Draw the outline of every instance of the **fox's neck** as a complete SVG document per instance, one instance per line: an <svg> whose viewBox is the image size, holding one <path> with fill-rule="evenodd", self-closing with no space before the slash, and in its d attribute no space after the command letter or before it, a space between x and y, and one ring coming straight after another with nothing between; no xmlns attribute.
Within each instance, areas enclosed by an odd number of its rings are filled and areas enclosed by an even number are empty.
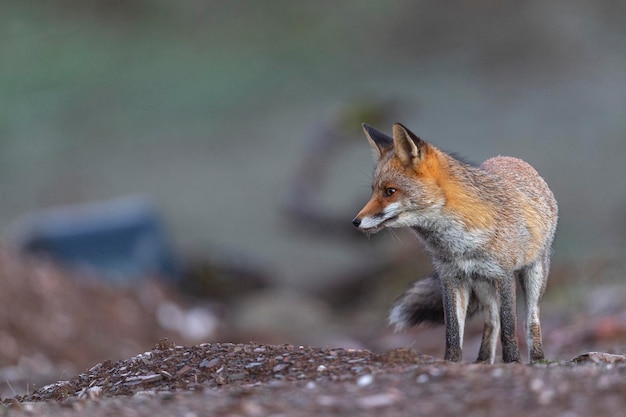
<svg viewBox="0 0 626 417"><path fill-rule="evenodd" d="M493 196L499 194L497 179L490 175L480 168L470 165L438 150L437 160L439 171L437 183L441 190L444 197L444 202L441 208L441 220L445 222L453 221L462 223L468 231L492 228L494 221L494 217L498 209L496 203L485 196Z"/></svg>

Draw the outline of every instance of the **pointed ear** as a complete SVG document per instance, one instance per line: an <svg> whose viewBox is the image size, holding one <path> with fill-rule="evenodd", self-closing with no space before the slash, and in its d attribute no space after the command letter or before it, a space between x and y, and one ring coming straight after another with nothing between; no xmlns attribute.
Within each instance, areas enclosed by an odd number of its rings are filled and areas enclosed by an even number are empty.
<svg viewBox="0 0 626 417"><path fill-rule="evenodd" d="M387 152L393 149L393 138L379 131L366 123L363 123L362 126L366 136L372 147L375 159L378 160Z"/></svg>
<svg viewBox="0 0 626 417"><path fill-rule="evenodd" d="M393 126L393 141L395 154L404 165L417 165L423 158L426 151L427 143L422 140L400 123L395 123Z"/></svg>

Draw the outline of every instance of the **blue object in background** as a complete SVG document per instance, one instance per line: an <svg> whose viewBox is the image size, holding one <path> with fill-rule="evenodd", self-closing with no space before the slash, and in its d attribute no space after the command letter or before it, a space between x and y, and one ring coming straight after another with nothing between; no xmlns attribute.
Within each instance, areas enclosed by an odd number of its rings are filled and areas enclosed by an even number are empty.
<svg viewBox="0 0 626 417"><path fill-rule="evenodd" d="M148 198L132 196L104 202L50 209L26 215L17 224L17 238L20 251L24 253L48 256L63 264L93 271L110 281L121 284L129 284L149 276L157 276L175 280L179 280L179 269L157 211Z"/></svg>

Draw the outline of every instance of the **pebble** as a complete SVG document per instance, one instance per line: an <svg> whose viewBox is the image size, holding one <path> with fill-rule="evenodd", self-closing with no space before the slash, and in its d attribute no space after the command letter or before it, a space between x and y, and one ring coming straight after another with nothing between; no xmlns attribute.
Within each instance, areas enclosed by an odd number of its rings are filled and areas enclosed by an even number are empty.
<svg viewBox="0 0 626 417"><path fill-rule="evenodd" d="M373 375L369 374L365 374L365 375L360 376L357 381L357 386L361 387L365 387L372 384L374 380L374 379Z"/></svg>
<svg viewBox="0 0 626 417"><path fill-rule="evenodd" d="M210 360L204 359L199 365L200 368L211 368L215 367L220 364L218 363L220 362L219 358L214 358Z"/></svg>
<svg viewBox="0 0 626 417"><path fill-rule="evenodd" d="M252 362L245 365L246 370L247 369L249 369L259 367L263 365L263 363L261 362Z"/></svg>
<svg viewBox="0 0 626 417"><path fill-rule="evenodd" d="M376 394L359 398L355 401L360 408L366 409L386 407L393 404L398 400L398 396L391 393L382 393Z"/></svg>
<svg viewBox="0 0 626 417"><path fill-rule="evenodd" d="M335 407L341 405L344 401L340 398L333 397L328 395L322 395L317 398L317 402L320 406L329 407Z"/></svg>
<svg viewBox="0 0 626 417"><path fill-rule="evenodd" d="M245 379L246 375L246 373L234 373L229 376L229 380L232 381L242 380Z"/></svg>
<svg viewBox="0 0 626 417"><path fill-rule="evenodd" d="M612 368L611 364L612 365L616 363L622 363L626 362L626 356L617 354L612 354L601 352L587 352L589 353L582 354L572 359L571 362L576 363L586 363L584 362L599 364L607 364L608 369Z"/></svg>
<svg viewBox="0 0 626 417"><path fill-rule="evenodd" d="M538 378L535 378L530 381L530 389L535 392L540 392L545 385L543 381L544 380L542 380Z"/></svg>
<svg viewBox="0 0 626 417"><path fill-rule="evenodd" d="M272 370L274 371L272 372L279 372L287 368L290 365L283 363L282 363L275 365Z"/></svg>

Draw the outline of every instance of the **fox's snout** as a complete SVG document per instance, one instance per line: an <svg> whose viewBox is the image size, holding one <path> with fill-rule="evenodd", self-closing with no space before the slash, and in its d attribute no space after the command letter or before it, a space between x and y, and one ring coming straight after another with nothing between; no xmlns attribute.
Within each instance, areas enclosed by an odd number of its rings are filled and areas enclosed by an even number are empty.
<svg viewBox="0 0 626 417"><path fill-rule="evenodd" d="M356 217L352 220L352 224L356 227L359 227L361 223L361 220L358 216Z"/></svg>

